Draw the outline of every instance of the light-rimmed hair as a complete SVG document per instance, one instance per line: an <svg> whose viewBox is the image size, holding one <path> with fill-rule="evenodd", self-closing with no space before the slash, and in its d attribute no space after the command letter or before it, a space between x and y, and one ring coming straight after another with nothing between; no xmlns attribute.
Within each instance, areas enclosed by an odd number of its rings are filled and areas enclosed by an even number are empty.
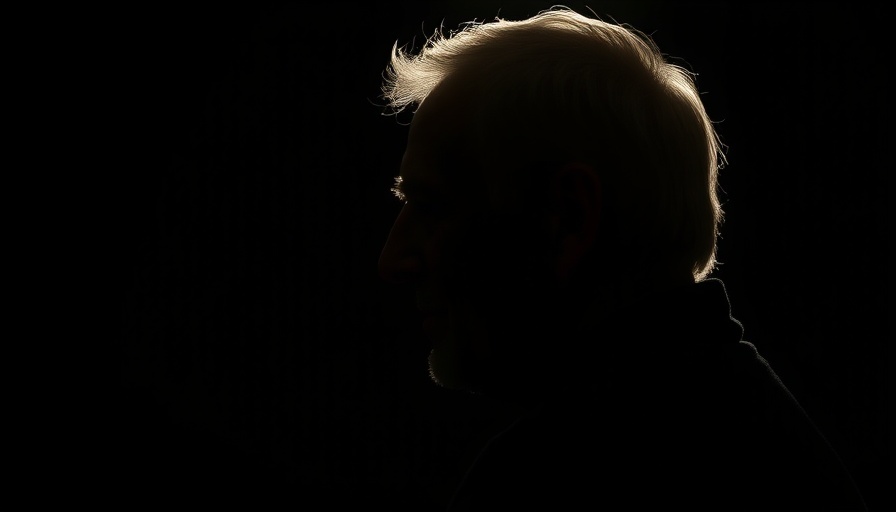
<svg viewBox="0 0 896 512"><path fill-rule="evenodd" d="M692 73L668 60L649 37L632 27L587 17L564 7L556 7L519 22L500 19L486 23L469 23L447 37L438 29L416 54L395 44L384 78L383 95L392 114L423 102L434 88L449 81L469 98L470 134L491 171L500 166L505 184L538 180L537 175L520 173L536 161L545 168L575 161L590 164L599 172L604 192L603 232L623 255L615 262L629 269L661 269L662 273L688 270L698 282L715 269L718 231L724 215L718 197L717 173L725 161L722 145L701 100Z"/></svg>

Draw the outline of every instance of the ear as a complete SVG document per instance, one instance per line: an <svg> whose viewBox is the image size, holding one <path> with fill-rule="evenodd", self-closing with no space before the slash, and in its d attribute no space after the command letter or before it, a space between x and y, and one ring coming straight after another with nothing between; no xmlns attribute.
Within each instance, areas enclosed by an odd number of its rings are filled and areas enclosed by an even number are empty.
<svg viewBox="0 0 896 512"><path fill-rule="evenodd" d="M551 182L552 204L552 227L556 250L555 259L555 274L562 280L567 280L581 264L589 250L595 245L602 213L602 190L601 181L596 171L591 165L576 162L565 165L553 173Z"/></svg>

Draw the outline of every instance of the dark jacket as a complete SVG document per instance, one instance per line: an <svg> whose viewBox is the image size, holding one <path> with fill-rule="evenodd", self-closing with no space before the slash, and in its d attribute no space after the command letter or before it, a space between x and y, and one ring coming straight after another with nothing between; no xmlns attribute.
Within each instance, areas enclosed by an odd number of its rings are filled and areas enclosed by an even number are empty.
<svg viewBox="0 0 896 512"><path fill-rule="evenodd" d="M573 357L566 375L540 405L490 441L464 479L448 510L714 510L867 510L840 458L753 345L742 340L742 326L732 318L723 282L713 279L652 297L586 325L577 341L582 357Z"/></svg>

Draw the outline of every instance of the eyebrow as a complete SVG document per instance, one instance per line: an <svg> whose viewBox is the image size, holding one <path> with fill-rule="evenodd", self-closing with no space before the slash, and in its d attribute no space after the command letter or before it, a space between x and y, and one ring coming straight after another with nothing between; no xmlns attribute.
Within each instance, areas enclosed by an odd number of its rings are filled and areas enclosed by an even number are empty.
<svg viewBox="0 0 896 512"><path fill-rule="evenodd" d="M399 175L394 177L394 185L389 189L395 196L395 197L401 201L406 201L406 192L407 186L404 182L403 177Z"/></svg>
<svg viewBox="0 0 896 512"><path fill-rule="evenodd" d="M444 196L444 190L434 184L423 181L409 180L400 175L394 177L394 185L389 190L401 201L406 201L408 197L429 198L436 198Z"/></svg>

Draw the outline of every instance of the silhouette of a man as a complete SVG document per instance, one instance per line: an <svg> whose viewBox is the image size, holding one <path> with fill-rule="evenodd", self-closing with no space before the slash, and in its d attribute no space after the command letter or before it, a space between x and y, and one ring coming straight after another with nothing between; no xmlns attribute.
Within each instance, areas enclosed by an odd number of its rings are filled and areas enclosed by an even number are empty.
<svg viewBox="0 0 896 512"><path fill-rule="evenodd" d="M452 500L450 510L682 509L687 510L865 510L862 500L835 453L753 345L742 340L742 326L732 318L723 282L708 277L716 263L716 240L722 216L715 179L725 156L689 72L667 62L651 40L636 30L555 8L525 20L471 24L449 37L436 33L416 56L395 47L383 91L393 110L416 106L394 193L404 202L380 257L380 273L390 282L406 285L415 295L432 348L428 363L433 380L442 386L495 396L519 406L519 418L484 447Z"/></svg>

